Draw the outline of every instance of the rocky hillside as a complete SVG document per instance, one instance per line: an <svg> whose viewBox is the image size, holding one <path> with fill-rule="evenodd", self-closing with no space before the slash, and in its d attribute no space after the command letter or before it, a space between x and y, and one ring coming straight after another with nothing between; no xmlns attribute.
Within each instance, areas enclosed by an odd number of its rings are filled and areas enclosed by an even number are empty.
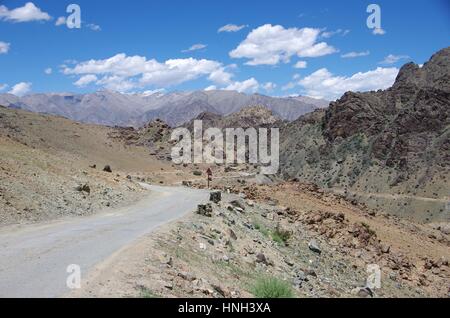
<svg viewBox="0 0 450 318"><path fill-rule="evenodd" d="M338 195L327 193L311 185L290 182L269 186L256 186L243 177L240 183L226 178L215 181L213 185L222 190L221 201L216 192L211 196L212 202L200 205L196 211L177 221L163 227L116 255L105 264L101 264L95 274L86 278L86 288L74 291L76 297L206 297L210 298L267 297L260 286L269 280L283 287L281 297L448 297L449 265L449 236L443 232L393 217L372 214L361 206L348 201ZM370 288L366 284L368 264L377 264L381 272L381 288ZM193 186L204 187L204 180L200 180Z"/></svg>
<svg viewBox="0 0 450 318"><path fill-rule="evenodd" d="M431 59L421 67L413 63L408 63L402 67L393 86L385 91L358 93L348 92L335 102L331 103L327 110L320 110L302 117L286 126L281 135L281 171L285 177L311 181L321 186L333 189L360 199L372 207L377 208L383 207L390 212L424 221L441 220L450 220L448 190L450 186L449 176L450 164L450 119L449 115L450 95L450 48L446 48L433 55Z"/></svg>
<svg viewBox="0 0 450 318"><path fill-rule="evenodd" d="M81 124L64 118L0 107L0 225L15 223L41 221L66 216L73 216L90 214L104 209L108 209L133 202L145 194L141 187L131 180L131 176L150 174L168 166L154 157L148 148L135 144L111 138L120 129L94 125Z"/></svg>
<svg viewBox="0 0 450 318"><path fill-rule="evenodd" d="M271 110L263 106L253 106L251 107L246 107L235 113L224 116L208 112L204 112L200 114L194 119L183 126L192 130L194 122L194 120L201 120L203 124L203 129L211 127L216 127L221 129L228 128L234 128L263 127L281 126L283 122L279 117L275 116Z"/></svg>
<svg viewBox="0 0 450 318"><path fill-rule="evenodd" d="M272 110L275 114L284 119L293 120L304 114L328 105L327 101L308 98L300 96L283 98L271 97L258 94L249 95L233 91L218 91L173 92L166 94L161 93L145 94L125 94L109 91L101 91L89 94L56 93L52 94L35 94L19 97L9 94L0 94L0 104L8 107L27 110L35 112L59 115L77 121L104 125L141 126L156 119L163 120L172 126L178 126L194 118L203 112L210 112L223 115L228 115L250 105L262 105Z"/></svg>

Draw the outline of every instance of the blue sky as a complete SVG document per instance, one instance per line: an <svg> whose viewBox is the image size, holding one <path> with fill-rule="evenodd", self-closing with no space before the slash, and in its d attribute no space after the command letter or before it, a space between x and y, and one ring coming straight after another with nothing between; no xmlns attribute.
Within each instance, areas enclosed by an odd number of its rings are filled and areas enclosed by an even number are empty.
<svg viewBox="0 0 450 318"><path fill-rule="evenodd" d="M130 92L217 89L232 89L278 96L297 94L334 99L347 90L366 90L390 87L402 64L411 60L419 64L426 62L434 52L449 45L450 33L450 2L443 0L391 1L362 1L358 0L336 1L271 1L267 0L225 1L130 0L126 1L78 0L67 1L55 0L34 1L0 1L0 91L20 95L39 92L89 92L102 89ZM80 5L82 23L80 29L69 29L63 20L67 17L66 8L71 2ZM381 31L376 34L367 27L367 5L377 3L381 10Z"/></svg>

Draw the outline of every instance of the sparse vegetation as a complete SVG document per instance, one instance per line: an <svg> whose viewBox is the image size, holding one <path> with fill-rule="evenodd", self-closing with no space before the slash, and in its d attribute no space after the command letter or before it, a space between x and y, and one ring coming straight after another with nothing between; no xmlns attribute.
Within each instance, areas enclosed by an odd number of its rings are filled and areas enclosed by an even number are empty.
<svg viewBox="0 0 450 318"><path fill-rule="evenodd" d="M294 298L294 292L291 286L286 282L279 279L275 277L261 277L258 278L251 291L254 296L258 298Z"/></svg>
<svg viewBox="0 0 450 318"><path fill-rule="evenodd" d="M274 232L271 233L271 236L273 240L279 244L281 244L285 245L291 236L291 232L284 230L278 226L277 226Z"/></svg>
<svg viewBox="0 0 450 318"><path fill-rule="evenodd" d="M253 227L265 236L265 237L269 237L270 233L270 231L262 225L258 223L254 223Z"/></svg>
<svg viewBox="0 0 450 318"><path fill-rule="evenodd" d="M147 288L143 286L140 289L139 297L142 298L161 298L153 292Z"/></svg>

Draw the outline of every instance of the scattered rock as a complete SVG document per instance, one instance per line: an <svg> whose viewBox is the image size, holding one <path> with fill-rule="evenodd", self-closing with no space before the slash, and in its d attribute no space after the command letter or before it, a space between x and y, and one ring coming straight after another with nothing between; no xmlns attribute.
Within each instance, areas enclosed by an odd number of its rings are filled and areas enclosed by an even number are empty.
<svg viewBox="0 0 450 318"><path fill-rule="evenodd" d="M234 200L229 203L235 208L239 208L242 211L246 210L245 209L245 207L242 202L239 201L241 200Z"/></svg>
<svg viewBox="0 0 450 318"><path fill-rule="evenodd" d="M182 185L187 187L191 187L192 186L192 182L190 181L182 181Z"/></svg>
<svg viewBox="0 0 450 318"><path fill-rule="evenodd" d="M355 287L351 292L351 294L357 297L364 298L373 297L373 293L371 289L368 287Z"/></svg>
<svg viewBox="0 0 450 318"><path fill-rule="evenodd" d="M87 184L83 184L85 185L80 185L76 187L76 190L80 192L84 192L89 193L91 192L90 186Z"/></svg>
<svg viewBox="0 0 450 318"><path fill-rule="evenodd" d="M111 169L110 165L106 165L103 169L104 172L112 173L112 169Z"/></svg>
<svg viewBox="0 0 450 318"><path fill-rule="evenodd" d="M390 245L382 244L381 245L381 252L385 254L388 254L390 251Z"/></svg>
<svg viewBox="0 0 450 318"><path fill-rule="evenodd" d="M164 254L163 254L161 258L161 263L169 266L173 266L173 260L171 256Z"/></svg>
<svg viewBox="0 0 450 318"><path fill-rule="evenodd" d="M227 293L226 292L223 288L218 285L212 284L211 286L220 296L225 297L226 297Z"/></svg>
<svg viewBox="0 0 450 318"><path fill-rule="evenodd" d="M318 243L315 239L312 239L308 244L309 249L314 252L320 254L322 253L320 252L322 252Z"/></svg>
<svg viewBox="0 0 450 318"><path fill-rule="evenodd" d="M236 240L237 240L237 236L233 230L231 229L229 229L229 235L231 239Z"/></svg>
<svg viewBox="0 0 450 318"><path fill-rule="evenodd" d="M185 272L179 272L177 276L181 277L181 278L190 282L194 281L195 279L195 278L192 274Z"/></svg>
<svg viewBox="0 0 450 318"><path fill-rule="evenodd" d="M259 263L266 264L267 266L268 262L266 256L262 253L258 253L256 256L256 262Z"/></svg>
<svg viewBox="0 0 450 318"><path fill-rule="evenodd" d="M294 266L294 262L292 260L285 258L284 261L287 265L291 267Z"/></svg>

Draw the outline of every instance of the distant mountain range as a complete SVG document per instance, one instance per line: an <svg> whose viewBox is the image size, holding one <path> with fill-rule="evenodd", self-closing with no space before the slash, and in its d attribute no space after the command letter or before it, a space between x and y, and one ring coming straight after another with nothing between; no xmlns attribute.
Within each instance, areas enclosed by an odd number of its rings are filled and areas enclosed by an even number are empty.
<svg viewBox="0 0 450 318"><path fill-rule="evenodd" d="M286 97L273 97L257 94L248 95L234 91L226 91L214 90L212 91L203 91L144 94L125 94L109 91L102 91L86 94L58 93L28 95L21 97L9 94L0 94L0 105L8 107L27 110L35 112L59 115L76 121L106 125L132 126L140 126L151 120L158 118L173 126L177 126L187 122L202 113L207 112L222 115L228 115L240 111L243 107L254 106L264 106L271 110L276 116L286 120L295 120L300 116L320 108L327 107L329 102L302 96Z"/></svg>

